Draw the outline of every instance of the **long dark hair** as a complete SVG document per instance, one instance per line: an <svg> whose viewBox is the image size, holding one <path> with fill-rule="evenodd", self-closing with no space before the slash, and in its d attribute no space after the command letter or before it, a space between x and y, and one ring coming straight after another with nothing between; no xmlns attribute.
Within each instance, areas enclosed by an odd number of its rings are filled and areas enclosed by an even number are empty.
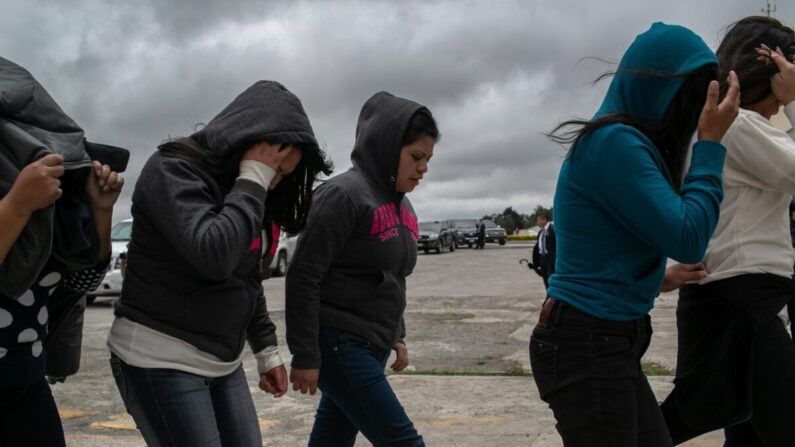
<svg viewBox="0 0 795 447"><path fill-rule="evenodd" d="M283 230L289 233L298 233L304 228L311 204L314 185L320 173L327 175L332 173L333 165L321 148L313 144L293 144L302 151L302 158L291 174L283 178L276 188L267 193L264 218L278 223ZM232 187L239 173L239 164L243 154L250 146L259 142L254 141L240 146L223 154L210 150L210 142L206 140L205 133L199 132L192 137L187 137L170 140L160 145L158 149L165 156L183 159L192 163L215 178L222 193L226 194ZM271 144L279 144L282 150L293 143L285 141L266 141Z"/></svg>
<svg viewBox="0 0 795 447"><path fill-rule="evenodd" d="M578 144L585 135L601 127L616 123L626 124L637 129L651 140L661 155L671 179L672 186L676 191L680 191L685 159L692 136L696 130L703 105L706 99L709 82L717 78L717 68L715 64L708 64L687 74L667 74L656 72L633 73L638 76L663 77L673 77L684 76L685 80L660 120L654 125L642 125L637 118L621 113L612 113L590 120L571 120L561 123L546 135L554 142L564 145L570 145L570 156L574 153Z"/></svg>
<svg viewBox="0 0 795 447"><path fill-rule="evenodd" d="M759 60L759 56L755 50L763 44L774 50L778 47L783 51L788 61L792 62L792 57L795 52L795 31L774 18L762 16L752 16L741 19L730 26L716 53L719 60L719 78L721 85L721 96L725 95L728 88L727 77L730 70L734 70L738 76L742 93L740 107L747 107L765 99L773 93L770 82L770 78L779 71L777 67L771 60L766 63Z"/></svg>

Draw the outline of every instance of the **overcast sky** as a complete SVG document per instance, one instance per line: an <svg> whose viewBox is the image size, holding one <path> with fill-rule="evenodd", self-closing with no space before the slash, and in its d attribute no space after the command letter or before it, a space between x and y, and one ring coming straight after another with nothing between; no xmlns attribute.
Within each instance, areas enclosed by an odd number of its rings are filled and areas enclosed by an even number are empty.
<svg viewBox="0 0 795 447"><path fill-rule="evenodd" d="M4 0L0 24L0 55L27 68L82 127L90 140L127 147L132 153L125 189L114 219L129 217L129 199L142 165L163 139L191 134L197 123L206 123L239 93L259 79L276 79L301 98L319 141L325 146L339 173L349 168L357 116L364 101L375 92L385 90L427 105L436 117L443 135L423 183L410 195L421 220L478 216L511 207L528 214L538 204L550 207L564 150L542 136L563 119L592 116L607 87L607 81L592 87L590 82L611 67L588 56L617 61L632 39L657 20L693 28L714 50L726 26L747 15L761 14L765 0L439 1L332 1L158 0L54 1ZM776 16L790 25L795 23L795 1L778 1Z"/></svg>

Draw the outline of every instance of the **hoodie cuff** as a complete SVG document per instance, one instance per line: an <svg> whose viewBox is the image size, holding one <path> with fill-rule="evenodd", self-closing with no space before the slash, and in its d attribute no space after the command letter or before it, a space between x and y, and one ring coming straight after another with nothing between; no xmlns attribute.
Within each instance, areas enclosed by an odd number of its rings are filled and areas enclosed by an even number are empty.
<svg viewBox="0 0 795 447"><path fill-rule="evenodd" d="M720 143L708 140L703 140L695 143L693 147L693 153L691 159L691 163L690 172L694 172L694 170L705 170L707 171L721 173L723 169L726 152L725 147Z"/></svg>
<svg viewBox="0 0 795 447"><path fill-rule="evenodd" d="M254 354L254 356L257 362L257 369L260 374L264 374L272 369L284 364L284 363L281 357L277 346L270 346Z"/></svg>
<svg viewBox="0 0 795 447"><path fill-rule="evenodd" d="M239 167L239 174L238 179L246 179L258 184L268 191L270 183L277 173L273 168L265 164L255 160L241 160Z"/></svg>

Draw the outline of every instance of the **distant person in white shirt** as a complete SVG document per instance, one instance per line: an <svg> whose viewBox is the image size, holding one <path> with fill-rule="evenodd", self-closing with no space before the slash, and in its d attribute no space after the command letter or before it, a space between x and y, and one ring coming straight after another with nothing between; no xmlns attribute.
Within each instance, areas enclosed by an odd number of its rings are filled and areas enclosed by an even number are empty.
<svg viewBox="0 0 795 447"><path fill-rule="evenodd" d="M795 441L795 345L777 315L795 295L795 283L792 278L795 255L791 244L789 204L795 191L795 142L790 135L774 127L769 120L782 106L790 121L795 122L795 42L795 31L768 17L748 17L732 25L717 51L721 80L733 69L739 77L742 94L739 114L722 140L727 150L723 174L724 198L720 207L720 216L704 260L709 273L705 279L681 288L677 312L678 352L676 387L661 406L675 445L711 430L726 427L726 446L793 446ZM722 81L720 90L725 93L727 85Z"/></svg>

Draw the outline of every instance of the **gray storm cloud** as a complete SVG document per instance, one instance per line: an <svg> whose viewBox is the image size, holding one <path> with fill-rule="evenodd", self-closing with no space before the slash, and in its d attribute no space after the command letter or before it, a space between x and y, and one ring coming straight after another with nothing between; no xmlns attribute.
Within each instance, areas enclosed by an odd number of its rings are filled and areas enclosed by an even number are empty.
<svg viewBox="0 0 795 447"><path fill-rule="evenodd" d="M129 216L129 199L139 170L158 144L169 137L190 134L197 124L208 121L242 90L260 78L280 81L302 98L319 140L325 145L339 172L348 168L357 114L363 102L376 91L385 90L426 104L437 118L443 135L422 185L411 195L421 219L478 216L511 207L529 213L536 204L551 205L557 174L564 151L543 136L559 122L572 117L589 117L597 107L608 83L591 86L590 82L611 67L588 56L617 60L631 40L656 20L691 27L715 48L725 27L741 17L759 13L765 2L740 0L694 2L682 1L497 1L368 2L362 1L171 1L127 2L117 1L36 2L7 0L0 23L5 35L0 44L0 54L28 68L94 140L125 146L133 151L126 189L115 219ZM795 6L779 2L777 16L789 24L795 22Z"/></svg>

